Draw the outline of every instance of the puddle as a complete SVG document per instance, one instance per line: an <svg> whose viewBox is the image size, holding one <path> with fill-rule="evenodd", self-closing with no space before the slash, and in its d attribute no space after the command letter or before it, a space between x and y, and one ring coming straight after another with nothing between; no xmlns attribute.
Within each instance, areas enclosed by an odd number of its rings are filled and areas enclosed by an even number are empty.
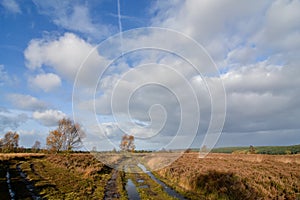
<svg viewBox="0 0 300 200"><path fill-rule="evenodd" d="M15 200L15 193L12 189L10 175L9 171L7 170L6 176L7 182L7 184L9 192L11 199L11 200Z"/></svg>
<svg viewBox="0 0 300 200"><path fill-rule="evenodd" d="M143 186L139 186L139 188L149 188L149 185L141 185Z"/></svg>
<svg viewBox="0 0 300 200"><path fill-rule="evenodd" d="M137 191L136 187L130 178L129 180L128 178L126 186L126 190L128 195L128 199L131 200L140 200L140 197L138 192Z"/></svg>
<svg viewBox="0 0 300 200"><path fill-rule="evenodd" d="M140 167L141 168L143 172L147 173L152 179L162 186L167 194L178 199L182 200L186 200L187 199L180 194L176 192L176 191L169 187L164 183L155 177L151 172L147 170L145 166L140 163L139 162L138 167Z"/></svg>
<svg viewBox="0 0 300 200"><path fill-rule="evenodd" d="M140 179L136 181L139 183L143 183L145 181L141 179Z"/></svg>
<svg viewBox="0 0 300 200"><path fill-rule="evenodd" d="M141 185L137 187L139 188L149 188L149 185L145 184L146 185ZM142 179L138 179L137 182L138 183L142 184L143 182L144 184L144 180Z"/></svg>

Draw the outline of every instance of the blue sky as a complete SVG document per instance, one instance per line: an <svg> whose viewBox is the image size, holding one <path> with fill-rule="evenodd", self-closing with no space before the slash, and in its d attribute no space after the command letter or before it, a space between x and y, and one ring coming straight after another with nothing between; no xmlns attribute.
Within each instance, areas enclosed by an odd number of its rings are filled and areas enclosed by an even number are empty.
<svg viewBox="0 0 300 200"><path fill-rule="evenodd" d="M300 95L299 80L300 26L299 17L300 2L296 0L289 1L281 0L249 3L251 2L232 0L225 2L200 0L180 1L120 0L121 22L124 33L120 36L118 9L118 1L100 0L74 1L0 0L0 138L9 130L17 131L20 135L20 146L31 147L37 139L44 145L49 131L55 129L58 120L64 117L69 117L82 124L88 135L84 145L88 149L95 145L100 149L110 149L118 146L122 134L126 133L135 135L138 148L143 149L171 147L181 141L185 146L201 147L205 134L212 138L210 145L224 146L255 145L288 145L300 143L299 124L300 110L299 99ZM210 124L218 133L216 137L208 131ZM202 74L193 69L192 64L196 63ZM161 29L148 29L143 27L157 27ZM200 124L195 133L194 125ZM181 124L183 131L177 131ZM211 122L212 117L219 122ZM197 103L193 104L193 97ZM102 77L100 72L105 72Z"/></svg>

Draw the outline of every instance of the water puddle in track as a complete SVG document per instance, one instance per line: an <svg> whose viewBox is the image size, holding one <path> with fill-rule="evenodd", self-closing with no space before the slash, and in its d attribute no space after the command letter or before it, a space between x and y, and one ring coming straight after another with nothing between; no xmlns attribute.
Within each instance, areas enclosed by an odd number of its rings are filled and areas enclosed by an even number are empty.
<svg viewBox="0 0 300 200"><path fill-rule="evenodd" d="M139 163L138 166L139 167L141 168L143 172L148 174L152 179L162 186L167 194L178 199L182 200L186 200L187 199L180 194L176 192L176 191L169 187L164 183L155 177L151 172L147 170L145 166Z"/></svg>
<svg viewBox="0 0 300 200"><path fill-rule="evenodd" d="M130 178L129 180L128 178L126 186L126 190L128 195L128 199L131 200L140 200L140 197L136 187Z"/></svg>
<svg viewBox="0 0 300 200"><path fill-rule="evenodd" d="M15 200L15 196L16 196L14 191L12 190L11 181L9 170L7 170L6 176L6 180L9 192L11 199L11 200Z"/></svg>

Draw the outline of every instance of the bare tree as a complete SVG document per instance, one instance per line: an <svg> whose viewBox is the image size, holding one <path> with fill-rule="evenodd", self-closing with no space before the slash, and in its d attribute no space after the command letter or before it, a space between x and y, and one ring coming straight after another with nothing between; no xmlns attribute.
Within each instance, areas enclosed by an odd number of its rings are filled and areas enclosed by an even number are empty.
<svg viewBox="0 0 300 200"><path fill-rule="evenodd" d="M74 149L82 147L82 139L85 135L79 124L75 124L69 119L64 119L66 118L62 119L58 122L58 128L55 130L50 132L46 142L47 146L52 150L57 152L62 150L71 151Z"/></svg>
<svg viewBox="0 0 300 200"><path fill-rule="evenodd" d="M16 151L17 147L18 149L19 135L15 132L10 131L8 132L4 135L4 139L3 137L1 144L2 142L2 147L4 152L12 152Z"/></svg>
<svg viewBox="0 0 300 200"><path fill-rule="evenodd" d="M39 141L35 141L35 143L33 145L31 149L33 150L31 151L38 152L39 151L41 147L41 143Z"/></svg>
<svg viewBox="0 0 300 200"><path fill-rule="evenodd" d="M134 141L134 136L132 135L128 135L126 134L122 136L121 144L120 145L120 149L123 151L129 151L134 152L135 148Z"/></svg>

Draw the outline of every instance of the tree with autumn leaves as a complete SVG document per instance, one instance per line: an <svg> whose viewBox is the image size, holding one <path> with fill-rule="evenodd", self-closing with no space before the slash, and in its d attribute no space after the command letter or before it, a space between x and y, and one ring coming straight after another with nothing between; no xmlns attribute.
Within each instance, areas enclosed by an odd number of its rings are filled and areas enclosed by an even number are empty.
<svg viewBox="0 0 300 200"><path fill-rule="evenodd" d="M18 148L19 138L19 134L16 132L15 132L10 131L5 134L3 139L0 139L0 148L2 151L3 152L16 152L17 148Z"/></svg>
<svg viewBox="0 0 300 200"><path fill-rule="evenodd" d="M57 153L57 152L62 151L71 151L78 148L82 147L82 138L85 137L85 134L81 127L78 123L74 123L72 120L64 118L64 119L59 120L57 129L50 132L46 140L46 144L50 150Z"/></svg>
<svg viewBox="0 0 300 200"><path fill-rule="evenodd" d="M134 136L132 135L128 135L126 134L122 136L122 141L121 139L120 147L121 151L132 152L134 152L135 148L134 141Z"/></svg>

